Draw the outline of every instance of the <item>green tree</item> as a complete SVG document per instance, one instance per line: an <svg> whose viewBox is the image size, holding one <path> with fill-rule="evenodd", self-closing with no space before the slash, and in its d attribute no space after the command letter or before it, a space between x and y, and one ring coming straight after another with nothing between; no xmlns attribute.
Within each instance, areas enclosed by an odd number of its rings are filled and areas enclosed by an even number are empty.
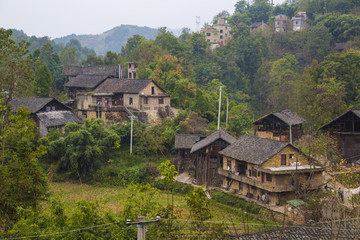
<svg viewBox="0 0 360 240"><path fill-rule="evenodd" d="M110 154L120 147L120 137L113 131L105 130L104 122L98 118L97 120L85 121L85 127L75 127L76 123L68 123L65 127L65 131L66 133L63 139L57 140L50 144L49 153L50 156L54 156L57 154L51 151L58 151L60 147L65 147L61 151L57 153L58 167L58 172L68 172L72 174L72 176L81 180L87 180L91 179L94 173L108 160Z"/></svg>
<svg viewBox="0 0 360 240"><path fill-rule="evenodd" d="M133 61L135 60L135 56L134 54L135 49L139 47L142 42L145 41L145 38L139 35L134 35L133 37L129 38L125 46L126 47L122 47L121 52L121 56L127 61Z"/></svg>
<svg viewBox="0 0 360 240"><path fill-rule="evenodd" d="M229 112L229 130L236 134L237 136L241 134L244 134L246 131L251 130L252 118L252 117L249 111L246 106L247 105L241 104L239 104L232 107Z"/></svg>
<svg viewBox="0 0 360 240"><path fill-rule="evenodd" d="M79 61L78 62L77 54L74 48L69 48L65 47L60 53L60 60L62 65L78 65Z"/></svg>
<svg viewBox="0 0 360 240"><path fill-rule="evenodd" d="M36 95L40 97L49 97L50 93L50 89L52 85L52 76L50 71L46 65L44 64L43 64L36 69L35 74L35 81L34 90Z"/></svg>
<svg viewBox="0 0 360 240"><path fill-rule="evenodd" d="M58 54L54 52L52 44L48 43L44 44L46 45L43 45L40 51L39 59L41 64L46 64L50 71L52 76L53 82L53 88L55 89L62 90L65 79L62 75L62 68Z"/></svg>
<svg viewBox="0 0 360 240"><path fill-rule="evenodd" d="M14 221L18 218L17 212L18 208L37 208L40 200L44 198L47 190L47 185L46 178L39 166L38 161L46 152L46 148L42 146L36 148L34 144L34 133L36 125L34 121L28 118L29 112L27 108L20 107L16 114L9 113L7 122L2 131L1 136L2 144L6 143L2 151L2 163L0 167L0 180L2 184L0 186L0 214L2 217L0 221L3 224L8 224Z"/></svg>

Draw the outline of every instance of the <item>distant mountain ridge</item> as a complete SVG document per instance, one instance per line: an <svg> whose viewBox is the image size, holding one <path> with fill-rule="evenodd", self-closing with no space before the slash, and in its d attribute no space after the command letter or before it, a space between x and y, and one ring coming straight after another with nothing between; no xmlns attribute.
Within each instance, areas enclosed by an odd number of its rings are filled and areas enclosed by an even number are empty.
<svg viewBox="0 0 360 240"><path fill-rule="evenodd" d="M76 39L80 42L82 46L95 50L97 55L105 55L107 51L117 52L118 54L121 50L121 47L126 45L128 38L129 38L136 34L144 37L148 39L155 39L158 34L158 29L147 27L141 27L133 25L122 25L118 26L101 34L92 35L90 34L79 35L73 34L63 37L54 39L54 42L58 44L62 42L65 46L71 39Z"/></svg>

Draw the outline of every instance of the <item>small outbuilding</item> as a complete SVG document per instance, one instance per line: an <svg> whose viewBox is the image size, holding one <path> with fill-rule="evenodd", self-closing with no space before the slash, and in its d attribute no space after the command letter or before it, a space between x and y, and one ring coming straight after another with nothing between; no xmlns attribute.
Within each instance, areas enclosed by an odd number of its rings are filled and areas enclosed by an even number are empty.
<svg viewBox="0 0 360 240"><path fill-rule="evenodd" d="M31 98L15 98L10 102L13 112L17 111L19 107L23 106L28 108L30 112L30 117L35 121L40 132L40 136L46 136L50 129L61 129L63 132L63 128L68 122L83 123L81 119L73 113L69 107L60 102L54 98L46 98L35 97Z"/></svg>
<svg viewBox="0 0 360 240"><path fill-rule="evenodd" d="M279 141L283 141L292 142L297 140L302 137L303 129L302 125L306 120L289 110L284 110L280 112L274 112L266 115L253 122L254 132L255 135L260 137Z"/></svg>

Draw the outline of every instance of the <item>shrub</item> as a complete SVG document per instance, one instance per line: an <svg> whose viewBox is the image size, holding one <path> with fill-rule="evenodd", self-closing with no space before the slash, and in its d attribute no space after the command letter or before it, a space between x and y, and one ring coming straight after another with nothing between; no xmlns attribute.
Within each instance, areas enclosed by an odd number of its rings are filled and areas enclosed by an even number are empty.
<svg viewBox="0 0 360 240"><path fill-rule="evenodd" d="M259 213L262 207L254 203L248 202L242 199L230 195L220 191L216 191L213 195L213 199L218 202L223 204L235 207L240 208L250 213L257 214Z"/></svg>

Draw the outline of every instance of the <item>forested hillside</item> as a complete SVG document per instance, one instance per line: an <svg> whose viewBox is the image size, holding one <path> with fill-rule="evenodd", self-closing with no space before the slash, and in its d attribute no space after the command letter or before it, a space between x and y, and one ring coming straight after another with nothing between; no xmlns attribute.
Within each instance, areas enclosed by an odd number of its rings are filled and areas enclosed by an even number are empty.
<svg viewBox="0 0 360 240"><path fill-rule="evenodd" d="M65 45L72 40L78 40L81 44L81 45L94 50L98 55L105 55L107 51L117 52L121 52L121 47L125 45L128 38L134 35L139 35L143 36L148 39L154 39L157 34L157 29L146 27L142 27L131 25L121 25L116 27L101 34L90 35L76 35L74 34L59 38L54 39L54 43L61 43Z"/></svg>

